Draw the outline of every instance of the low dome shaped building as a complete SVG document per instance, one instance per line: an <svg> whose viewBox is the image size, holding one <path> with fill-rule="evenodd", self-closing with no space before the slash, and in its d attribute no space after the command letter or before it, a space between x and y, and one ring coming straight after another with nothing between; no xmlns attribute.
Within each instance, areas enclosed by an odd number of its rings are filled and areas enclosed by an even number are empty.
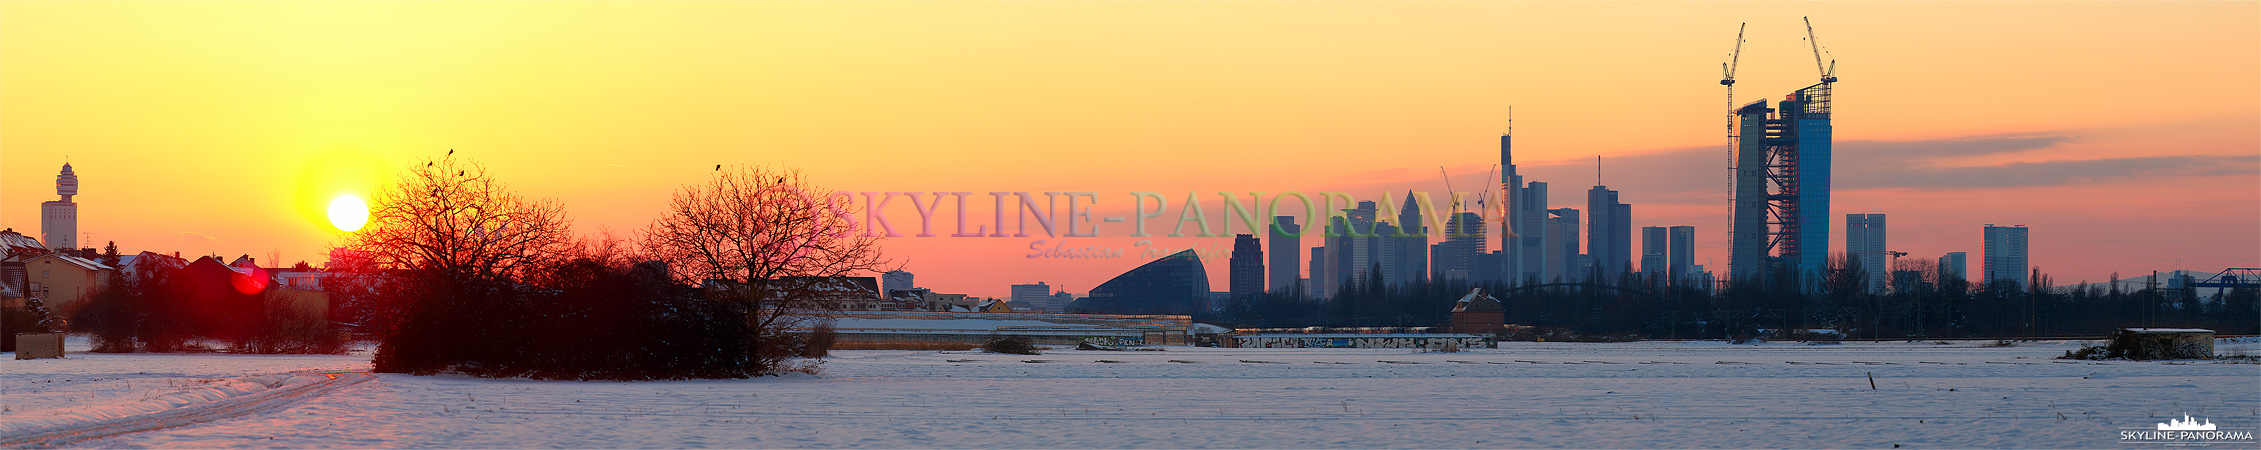
<svg viewBox="0 0 2261 450"><path fill-rule="evenodd" d="M1076 300L1068 305L1067 310L1072 313L1099 314L1145 314L1190 315L1202 310L1207 301L1209 290L1208 275L1200 259L1193 250L1185 250L1147 263L1124 273L1094 288L1086 298Z"/></svg>

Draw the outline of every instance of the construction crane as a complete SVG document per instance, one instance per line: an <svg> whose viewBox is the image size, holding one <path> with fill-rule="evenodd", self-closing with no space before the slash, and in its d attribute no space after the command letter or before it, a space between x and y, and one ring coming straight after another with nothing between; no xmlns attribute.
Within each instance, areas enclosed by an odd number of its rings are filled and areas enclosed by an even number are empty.
<svg viewBox="0 0 2261 450"><path fill-rule="evenodd" d="M1740 48L1744 41L1744 31L1747 23L1739 25L1737 38L1728 62L1723 62L1723 78L1719 83L1726 87L1728 113L1727 127L1729 139L1734 138L1734 111L1736 107L1734 102L1733 89L1736 69L1739 65L1739 58Z"/></svg>
<svg viewBox="0 0 2261 450"><path fill-rule="evenodd" d="M1816 38L1809 18L1802 17L1805 22L1809 43L1815 57L1817 68L1823 83L1833 83L1839 80L1834 75L1834 59L1830 60L1826 67L1824 68L1822 56L1823 51L1820 47Z"/></svg>
<svg viewBox="0 0 2261 450"><path fill-rule="evenodd" d="M1737 138L1736 128L1737 110L1733 95L1734 75L1739 65L1740 46L1745 42L1744 33L1748 22L1739 24L1737 38L1728 62L1723 62L1723 78L1719 81L1726 89L1727 100L1726 129L1727 144L1726 149L1726 164L1728 201L1724 202L1729 208L1728 216L1731 224L1734 216L1733 207L1734 203ZM1731 231L1729 235L1731 240L1733 235Z"/></svg>
<svg viewBox="0 0 2261 450"><path fill-rule="evenodd" d="M1456 195L1458 191L1453 188L1450 182L1449 173L1444 166L1439 166L1440 174L1447 187L1447 195L1451 202L1451 213L1456 214L1462 210L1461 203Z"/></svg>
<svg viewBox="0 0 2261 450"><path fill-rule="evenodd" d="M1439 167L1441 177L1448 188L1447 195L1450 196L1458 192L1451 186L1449 173L1443 165ZM1451 205L1452 213L1456 214L1465 210L1465 206L1463 202L1459 201L1457 197L1453 197ZM1476 198L1476 203L1480 209L1485 203L1483 195L1488 195L1489 190L1489 186L1487 183L1487 189ZM1486 176L1487 181L1497 171L1498 165L1494 164Z"/></svg>

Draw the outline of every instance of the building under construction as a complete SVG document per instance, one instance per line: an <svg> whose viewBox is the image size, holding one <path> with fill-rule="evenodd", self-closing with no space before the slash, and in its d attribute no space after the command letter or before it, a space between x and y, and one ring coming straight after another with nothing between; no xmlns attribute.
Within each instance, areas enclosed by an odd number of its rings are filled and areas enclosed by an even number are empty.
<svg viewBox="0 0 2261 450"><path fill-rule="evenodd" d="M1829 242L1832 144L1831 99L1834 77L1834 60L1823 66L1823 50L1807 21L1807 41L1813 50L1820 83L1793 92L1770 108L1765 98L1733 109L1729 127L1734 166L1730 276L1733 282L1769 278L1790 282L1825 269ZM1735 51L1723 66L1729 101L1732 107L1734 76L1743 40L1739 31Z"/></svg>
<svg viewBox="0 0 2261 450"><path fill-rule="evenodd" d="M1737 109L1737 133L1731 253L1730 274L1737 281L1777 274L1805 274L1825 268L1829 238L1832 133L1831 83L1827 81L1794 92L1772 107L1763 99Z"/></svg>

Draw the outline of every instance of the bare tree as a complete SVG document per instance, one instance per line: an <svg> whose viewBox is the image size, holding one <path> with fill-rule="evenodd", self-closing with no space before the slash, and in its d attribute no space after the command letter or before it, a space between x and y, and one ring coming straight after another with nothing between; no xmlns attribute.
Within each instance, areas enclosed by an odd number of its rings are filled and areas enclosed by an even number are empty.
<svg viewBox="0 0 2261 450"><path fill-rule="evenodd" d="M492 281L518 279L570 242L570 224L561 205L551 200L527 200L512 193L480 165L447 157L412 167L395 186L376 197L366 228L349 236L345 248L365 255L376 268L442 272L465 281Z"/></svg>
<svg viewBox="0 0 2261 450"><path fill-rule="evenodd" d="M768 374L787 369L781 364L801 352L797 347L806 332L825 320L813 312L829 308L825 293L837 277L882 269L885 263L874 237L856 235L853 204L833 201L839 194L812 186L801 173L752 167L719 172L709 181L677 191L665 213L644 233L644 249L668 264L677 280L702 287L718 301L734 302L745 308L754 374Z"/></svg>
<svg viewBox="0 0 2261 450"><path fill-rule="evenodd" d="M395 185L376 196L367 227L346 237L345 250L358 258L365 258L370 269L360 273L381 277L382 292L364 313L381 320L381 345L373 363L377 371L427 373L510 360L526 333L512 327L535 326L511 320L525 310L519 284L557 256L570 240L569 222L562 207L553 201L526 200L512 193L477 164L445 157L412 166Z"/></svg>

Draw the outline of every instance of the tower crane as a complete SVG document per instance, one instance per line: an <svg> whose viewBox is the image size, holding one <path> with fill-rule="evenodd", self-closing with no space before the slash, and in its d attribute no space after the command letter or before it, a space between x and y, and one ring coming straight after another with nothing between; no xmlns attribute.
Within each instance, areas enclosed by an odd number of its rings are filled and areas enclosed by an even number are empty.
<svg viewBox="0 0 2261 450"><path fill-rule="evenodd" d="M1444 166L1439 166L1440 174L1447 187L1447 195L1452 201L1450 206L1452 214L1456 214L1463 209L1458 197L1454 196L1457 192L1452 186L1450 182L1449 173Z"/></svg>
<svg viewBox="0 0 2261 450"><path fill-rule="evenodd" d="M1723 62L1723 78L1719 81L1726 89L1727 100L1726 121L1726 135L1727 139L1726 158L1727 187L1729 211L1729 219L1731 224L1734 216L1733 207L1734 203L1737 139L1736 129L1737 109L1733 95L1734 75L1739 65L1740 46L1745 42L1744 33L1748 22L1739 24L1737 38L1728 62ZM1732 240L1732 231L1729 236Z"/></svg>
<svg viewBox="0 0 2261 450"><path fill-rule="evenodd" d="M1735 71L1739 64L1739 58L1740 48L1744 41L1744 31L1747 24L1739 24L1738 33L1733 51L1730 55L1730 61L1723 63L1723 78L1720 82L1726 89L1728 108L1729 113L1727 123L1728 136L1731 140L1734 136L1734 110L1736 106L1734 102L1733 89Z"/></svg>
<svg viewBox="0 0 2261 450"><path fill-rule="evenodd" d="M1817 70L1820 74L1822 83L1833 83L1839 80L1834 75L1834 59L1830 60L1825 68L1822 62L1822 52L1813 31L1809 17L1802 17L1805 23L1808 34L1808 40L1814 54L1817 66Z"/></svg>

